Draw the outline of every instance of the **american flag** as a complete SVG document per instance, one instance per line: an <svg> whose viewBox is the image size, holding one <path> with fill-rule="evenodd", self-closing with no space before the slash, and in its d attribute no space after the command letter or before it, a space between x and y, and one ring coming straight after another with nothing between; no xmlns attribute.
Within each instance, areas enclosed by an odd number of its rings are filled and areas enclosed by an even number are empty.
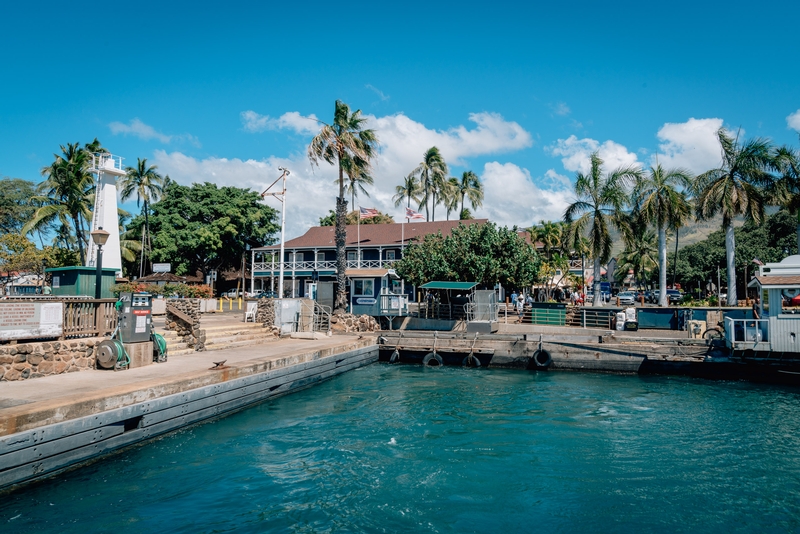
<svg viewBox="0 0 800 534"><path fill-rule="evenodd" d="M755 258L751 261L757 265L762 266L765 264L757 258Z"/></svg>
<svg viewBox="0 0 800 534"><path fill-rule="evenodd" d="M373 208L369 208L359 207L360 213L360 219L366 219L378 216L379 214L378 210Z"/></svg>
<svg viewBox="0 0 800 534"><path fill-rule="evenodd" d="M410 220L425 220L425 216L407 207L406 210L405 218L409 219Z"/></svg>

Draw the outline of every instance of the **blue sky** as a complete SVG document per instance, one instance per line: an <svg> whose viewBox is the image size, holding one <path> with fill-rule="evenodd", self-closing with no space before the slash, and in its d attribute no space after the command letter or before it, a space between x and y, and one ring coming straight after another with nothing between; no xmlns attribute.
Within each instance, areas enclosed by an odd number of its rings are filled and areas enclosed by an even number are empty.
<svg viewBox="0 0 800 534"><path fill-rule="evenodd" d="M182 184L207 181L260 190L278 176L278 165L291 169L287 210L287 236L299 235L334 206L333 168L312 168L304 154L316 124L302 117L330 120L336 98L367 114L382 143L374 171L376 186L355 203L389 212L399 221L401 210L391 207L393 190L432 144L440 147L455 177L471 169L484 179L488 198L476 215L519 227L562 216L576 171L586 168L590 152L598 149L609 167L625 163L649 164L657 153L660 162L701 172L720 163L714 131L721 126L797 147L800 128L799 4L795 2L547 3L402 2L210 3L206 2L119 2L93 9L45 2L4 6L0 29L0 175L37 181L61 143L98 139L131 166L142 157Z"/></svg>

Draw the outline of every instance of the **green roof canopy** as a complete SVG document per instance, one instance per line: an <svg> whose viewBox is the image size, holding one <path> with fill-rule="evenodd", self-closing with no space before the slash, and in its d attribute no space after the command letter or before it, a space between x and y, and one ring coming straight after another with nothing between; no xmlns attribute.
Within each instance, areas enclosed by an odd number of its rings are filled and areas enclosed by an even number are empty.
<svg viewBox="0 0 800 534"><path fill-rule="evenodd" d="M419 287L426 289L434 289L457 290L469 290L473 288L479 284L476 282L459 282L437 281L431 281Z"/></svg>

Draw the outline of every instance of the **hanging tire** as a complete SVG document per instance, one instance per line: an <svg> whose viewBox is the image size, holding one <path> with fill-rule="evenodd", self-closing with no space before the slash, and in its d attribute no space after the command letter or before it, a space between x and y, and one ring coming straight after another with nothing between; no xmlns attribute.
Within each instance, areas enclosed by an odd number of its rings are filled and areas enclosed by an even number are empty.
<svg viewBox="0 0 800 534"><path fill-rule="evenodd" d="M443 366L443 360L436 352L432 352L427 354L424 358L422 362L424 366Z"/></svg>
<svg viewBox="0 0 800 534"><path fill-rule="evenodd" d="M470 368L477 368L481 366L481 361L473 354L469 354L462 362L462 366Z"/></svg>
<svg viewBox="0 0 800 534"><path fill-rule="evenodd" d="M389 362L392 363L396 363L399 361L400 355L397 349L391 355L389 359Z"/></svg>
<svg viewBox="0 0 800 534"><path fill-rule="evenodd" d="M544 349L536 350L530 359L528 365L527 370L539 369L547 369L552 363L552 359L550 353Z"/></svg>

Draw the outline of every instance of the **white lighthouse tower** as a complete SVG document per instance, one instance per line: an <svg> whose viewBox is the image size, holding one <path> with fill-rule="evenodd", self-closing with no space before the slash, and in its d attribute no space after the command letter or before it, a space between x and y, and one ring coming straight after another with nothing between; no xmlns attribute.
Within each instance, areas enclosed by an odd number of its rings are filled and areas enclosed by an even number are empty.
<svg viewBox="0 0 800 534"><path fill-rule="evenodd" d="M109 237L103 248L103 255L102 268L114 268L120 277L122 270L116 182L117 178L126 174L121 162L123 158L107 153L94 153L92 157L92 165L89 171L97 175L94 209L92 223L92 231L101 228L109 233ZM86 265L92 267L96 266L98 246L90 239Z"/></svg>

